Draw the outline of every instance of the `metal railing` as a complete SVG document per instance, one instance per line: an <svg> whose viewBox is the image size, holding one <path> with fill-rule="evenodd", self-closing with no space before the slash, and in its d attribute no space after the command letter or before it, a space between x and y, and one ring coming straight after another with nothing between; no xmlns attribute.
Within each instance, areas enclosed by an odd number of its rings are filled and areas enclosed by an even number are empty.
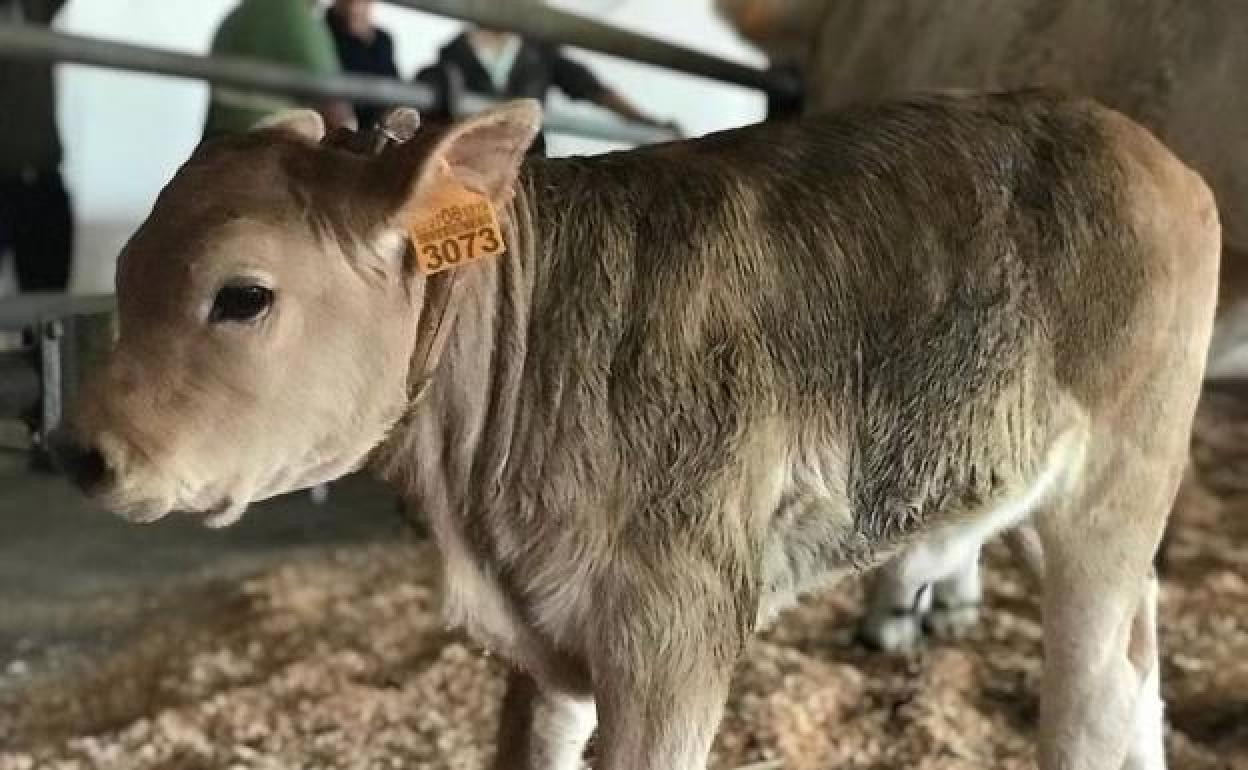
<svg viewBox="0 0 1248 770"><path fill-rule="evenodd" d="M119 70L198 80L218 85L280 93L303 98L319 99L431 109L437 103L437 95L426 85L385 78L359 75L316 76L288 67L241 57L214 56L208 57L63 33L32 25L0 24L0 59L10 58L60 61ZM672 132L662 128L619 120L599 121L556 112L545 114L543 126L553 133L571 133L592 138L631 143L660 141L673 138ZM492 100L477 99L474 103L479 107L488 105Z"/></svg>
<svg viewBox="0 0 1248 770"><path fill-rule="evenodd" d="M634 33L567 12L556 10L529 0L383 0L394 6L435 14L488 27L510 30L527 38L558 44L565 44L712 80L759 89L782 96L792 96L798 92L799 84L791 75L761 69Z"/></svg>
<svg viewBox="0 0 1248 770"><path fill-rule="evenodd" d="M78 295L72 296L55 292L33 292L5 298L0 303L0 331L19 330L33 321L52 320L73 313L88 315L109 313L115 308L115 298L111 295Z"/></svg>

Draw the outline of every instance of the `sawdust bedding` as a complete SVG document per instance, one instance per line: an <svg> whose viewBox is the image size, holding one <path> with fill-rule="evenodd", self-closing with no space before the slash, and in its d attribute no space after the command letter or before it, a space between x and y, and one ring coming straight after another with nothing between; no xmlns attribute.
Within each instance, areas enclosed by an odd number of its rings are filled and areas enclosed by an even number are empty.
<svg viewBox="0 0 1248 770"><path fill-rule="evenodd" d="M430 770L483 768L489 761L504 667L456 633L445 630L436 612L436 553L430 543L409 542L344 549L296 561L237 583L207 583L171 596L118 646L71 668L33 678L0 704L0 770L243 770L418 768ZM878 770L897 768L948 770L1031 767L1041 647L1034 592L997 544L986 557L987 606L982 623L967 640L927 644L911 655L873 653L856 643L853 628L860 611L861 585L845 583L786 614L776 628L756 639L740 665L712 759L715 770L751 768ZM1210 393L1199 413L1195 456L1222 505L1177 512L1171 563L1163 581L1161 618L1170 764L1178 770L1248 770L1248 478L1248 396Z"/></svg>

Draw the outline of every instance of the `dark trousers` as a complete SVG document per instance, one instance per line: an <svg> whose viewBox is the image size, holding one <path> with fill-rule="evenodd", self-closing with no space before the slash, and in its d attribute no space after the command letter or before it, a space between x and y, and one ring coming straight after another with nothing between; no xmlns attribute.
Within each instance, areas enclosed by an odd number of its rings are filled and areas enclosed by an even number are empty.
<svg viewBox="0 0 1248 770"><path fill-rule="evenodd" d="M21 291L64 291L68 288L73 244L73 222L70 200L58 170L0 176L0 257L9 252L14 255L17 280ZM22 416L39 445L43 444L39 409L35 408ZM35 467L46 466L41 449L37 449L31 460ZM23 332L24 343L30 345L34 343L33 329ZM38 364L37 348L30 351L33 363Z"/></svg>
<svg viewBox="0 0 1248 770"><path fill-rule="evenodd" d="M0 176L0 254L11 251L14 255L19 288L23 291L65 291L68 286L73 244L73 222L70 201L59 171L52 170L12 176Z"/></svg>

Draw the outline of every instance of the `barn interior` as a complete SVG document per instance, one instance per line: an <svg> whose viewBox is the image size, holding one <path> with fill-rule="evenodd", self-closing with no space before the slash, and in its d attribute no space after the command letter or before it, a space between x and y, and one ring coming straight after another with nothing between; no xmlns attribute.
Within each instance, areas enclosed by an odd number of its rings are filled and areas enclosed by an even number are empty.
<svg viewBox="0 0 1248 770"><path fill-rule="evenodd" d="M1087 4L1069 0L687 0L558 0L491 4L464 0L381 0L367 5L374 24L392 36L398 76L302 74L290 66L213 52L213 35L238 0L68 0L40 21L30 0L0 0L0 92L31 65L54 67L62 173L73 210L72 273L60 289L24 290L0 216L0 486L0 770L167 770L335 768L490 768L507 664L441 615L440 556L426 516L364 472L260 502L239 523L218 531L177 515L141 527L107 513L72 486L42 445L76 404L79 383L116 337L113 285L117 254L200 139L212 87L248 87L307 101L333 97L363 105L434 108L438 97L413 77L465 26L488 25L557 46L637 106L630 116L553 92L545 114L546 150L552 156L605 153L929 89L996 90L1050 85L1090 96L1140 121L1206 179L1216 196L1224 234L1215 335L1191 438L1193 477L1176 498L1157 567L1161 583L1159 622L1167 761L1178 770L1248 770L1248 391L1243 354L1248 236L1248 178L1233 159L1248 148L1240 73L1248 73L1247 20L1235 3L1164 0ZM957 639L927 633L912 650L879 651L859 634L869 576L854 576L806 599L753 639L739 663L711 756L713 770L1033 768L1043 653L1039 589L999 538L985 545L980 621ZM491 100L456 92L454 115L478 112Z"/></svg>

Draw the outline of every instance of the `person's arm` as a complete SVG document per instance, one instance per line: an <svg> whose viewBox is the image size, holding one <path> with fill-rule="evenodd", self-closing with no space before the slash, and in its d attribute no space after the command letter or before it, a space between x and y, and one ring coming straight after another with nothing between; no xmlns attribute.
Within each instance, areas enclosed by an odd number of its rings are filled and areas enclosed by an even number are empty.
<svg viewBox="0 0 1248 770"><path fill-rule="evenodd" d="M550 51L553 83L570 98L588 101L611 111L624 119L670 130L680 136L680 129L674 122L660 120L640 110L621 94L602 83L587 67L564 56L558 50Z"/></svg>
<svg viewBox="0 0 1248 770"><path fill-rule="evenodd" d="M619 93L609 88L604 88L597 102L601 106L628 120L670 130L678 136L682 134L680 127L674 121L662 120L641 111Z"/></svg>

